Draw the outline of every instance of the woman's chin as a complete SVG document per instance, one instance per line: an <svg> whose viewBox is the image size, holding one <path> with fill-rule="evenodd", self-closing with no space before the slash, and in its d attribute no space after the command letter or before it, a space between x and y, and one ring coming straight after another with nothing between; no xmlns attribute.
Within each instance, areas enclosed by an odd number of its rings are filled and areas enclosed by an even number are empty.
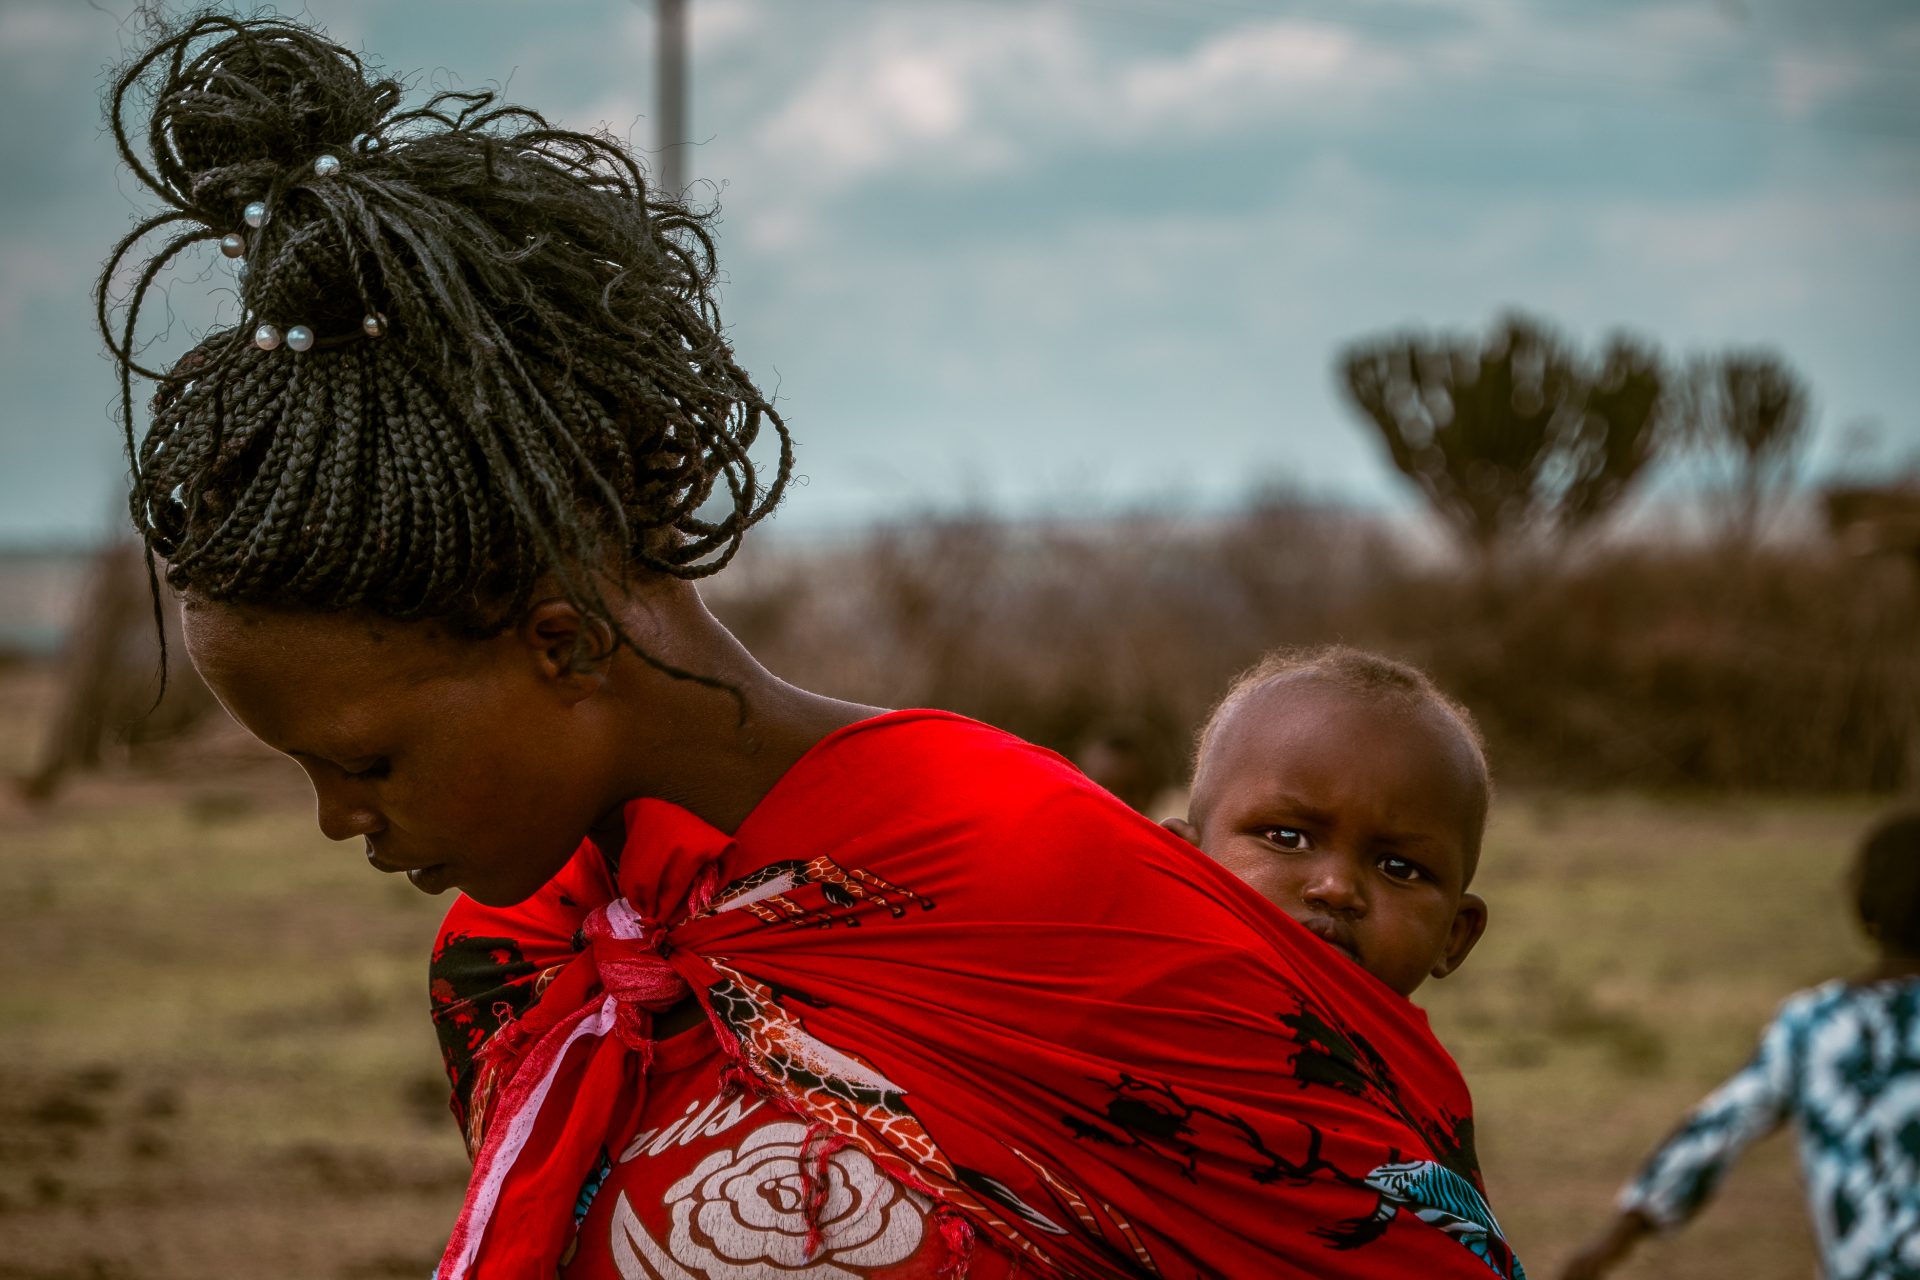
<svg viewBox="0 0 1920 1280"><path fill-rule="evenodd" d="M442 863L409 870L405 874L415 888L430 895L437 895L457 886L457 871L452 864Z"/></svg>
<svg viewBox="0 0 1920 1280"><path fill-rule="evenodd" d="M476 875L469 870L463 869L437 887L420 885L424 892L439 893L449 888L456 889L472 900L486 907L501 909L514 907L533 897L545 885L546 880L533 881L520 877L499 877Z"/></svg>

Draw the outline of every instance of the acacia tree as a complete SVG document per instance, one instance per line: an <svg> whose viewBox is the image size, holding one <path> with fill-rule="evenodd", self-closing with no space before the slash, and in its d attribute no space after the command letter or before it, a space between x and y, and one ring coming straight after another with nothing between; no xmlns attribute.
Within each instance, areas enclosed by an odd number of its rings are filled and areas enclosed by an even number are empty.
<svg viewBox="0 0 1920 1280"><path fill-rule="evenodd" d="M1681 419L1688 447L1717 474L1712 478L1722 503L1721 527L1729 543L1749 546L1759 534L1765 512L1793 482L1810 423L1810 399L1806 385L1778 355L1761 349L1696 358L1690 365L1682 399Z"/></svg>
<svg viewBox="0 0 1920 1280"><path fill-rule="evenodd" d="M1552 545L1599 520L1618 504L1665 443L1667 373L1656 349L1623 337L1613 338L1598 359L1586 359L1543 322L1516 313L1500 320L1486 337L1406 333L1356 343L1341 354L1339 366L1346 388L1363 417L1378 431L1396 468L1414 484L1445 523L1484 564L1518 537L1533 533Z"/></svg>

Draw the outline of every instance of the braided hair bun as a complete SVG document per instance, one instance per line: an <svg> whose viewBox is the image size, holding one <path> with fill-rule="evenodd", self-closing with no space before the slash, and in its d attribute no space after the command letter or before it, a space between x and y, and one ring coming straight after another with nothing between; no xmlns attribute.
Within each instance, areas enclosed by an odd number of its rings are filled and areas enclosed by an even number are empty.
<svg viewBox="0 0 1920 1280"><path fill-rule="evenodd" d="M403 88L318 32L294 22L206 13L166 29L115 79L108 114L124 162L168 207L132 230L105 265L97 291L99 322L121 370L121 411L132 468L132 520L174 587L209 600L447 620L485 633L517 617L542 574L554 573L579 604L609 621L594 575L642 570L693 579L717 571L779 499L792 465L788 432L725 343L713 297L716 273L707 216L648 188L636 160L609 138L560 129L488 92L443 92L403 110ZM135 345L142 304L158 277L181 252L210 241L244 257L241 323L211 332L169 370L143 368ZM749 451L767 424L778 439L778 464L765 484ZM150 430L135 436L134 378L157 380ZM113 284L132 275L132 294L116 303ZM136 265L138 251L165 235L165 244Z"/></svg>

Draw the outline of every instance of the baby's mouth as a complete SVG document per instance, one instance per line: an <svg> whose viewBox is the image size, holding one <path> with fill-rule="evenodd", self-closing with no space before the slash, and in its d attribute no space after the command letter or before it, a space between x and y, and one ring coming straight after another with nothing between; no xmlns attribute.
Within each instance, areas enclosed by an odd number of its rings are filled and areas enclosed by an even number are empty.
<svg viewBox="0 0 1920 1280"><path fill-rule="evenodd" d="M1351 926L1336 917L1317 915L1301 919L1300 923L1310 932L1344 954L1358 964L1360 959Z"/></svg>

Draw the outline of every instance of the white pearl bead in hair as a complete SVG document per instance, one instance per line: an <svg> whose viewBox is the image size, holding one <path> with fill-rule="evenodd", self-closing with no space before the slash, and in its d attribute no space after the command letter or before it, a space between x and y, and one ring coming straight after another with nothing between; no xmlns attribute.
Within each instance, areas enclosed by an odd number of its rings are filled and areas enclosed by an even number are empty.
<svg viewBox="0 0 1920 1280"><path fill-rule="evenodd" d="M313 166L314 173L321 177L327 177L335 174L341 169L341 162L335 155L325 154L316 159Z"/></svg>
<svg viewBox="0 0 1920 1280"><path fill-rule="evenodd" d="M378 338L384 335L387 325L386 319L382 313L371 313L364 318L362 322L363 333L370 338Z"/></svg>
<svg viewBox="0 0 1920 1280"><path fill-rule="evenodd" d="M269 219L269 211L265 202L257 200L247 204L243 212L243 218L248 226L257 229L265 225Z"/></svg>
<svg viewBox="0 0 1920 1280"><path fill-rule="evenodd" d="M271 324L261 324L256 328L253 338L254 343L260 350L271 351L276 349L281 345L282 337L280 330Z"/></svg>
<svg viewBox="0 0 1920 1280"><path fill-rule="evenodd" d="M221 238L219 245L221 253L231 259L244 257L246 246L244 238L237 233L228 233Z"/></svg>
<svg viewBox="0 0 1920 1280"><path fill-rule="evenodd" d="M313 347L315 340L315 335L309 327L302 325L294 325L286 331L286 345L295 352L305 352Z"/></svg>

